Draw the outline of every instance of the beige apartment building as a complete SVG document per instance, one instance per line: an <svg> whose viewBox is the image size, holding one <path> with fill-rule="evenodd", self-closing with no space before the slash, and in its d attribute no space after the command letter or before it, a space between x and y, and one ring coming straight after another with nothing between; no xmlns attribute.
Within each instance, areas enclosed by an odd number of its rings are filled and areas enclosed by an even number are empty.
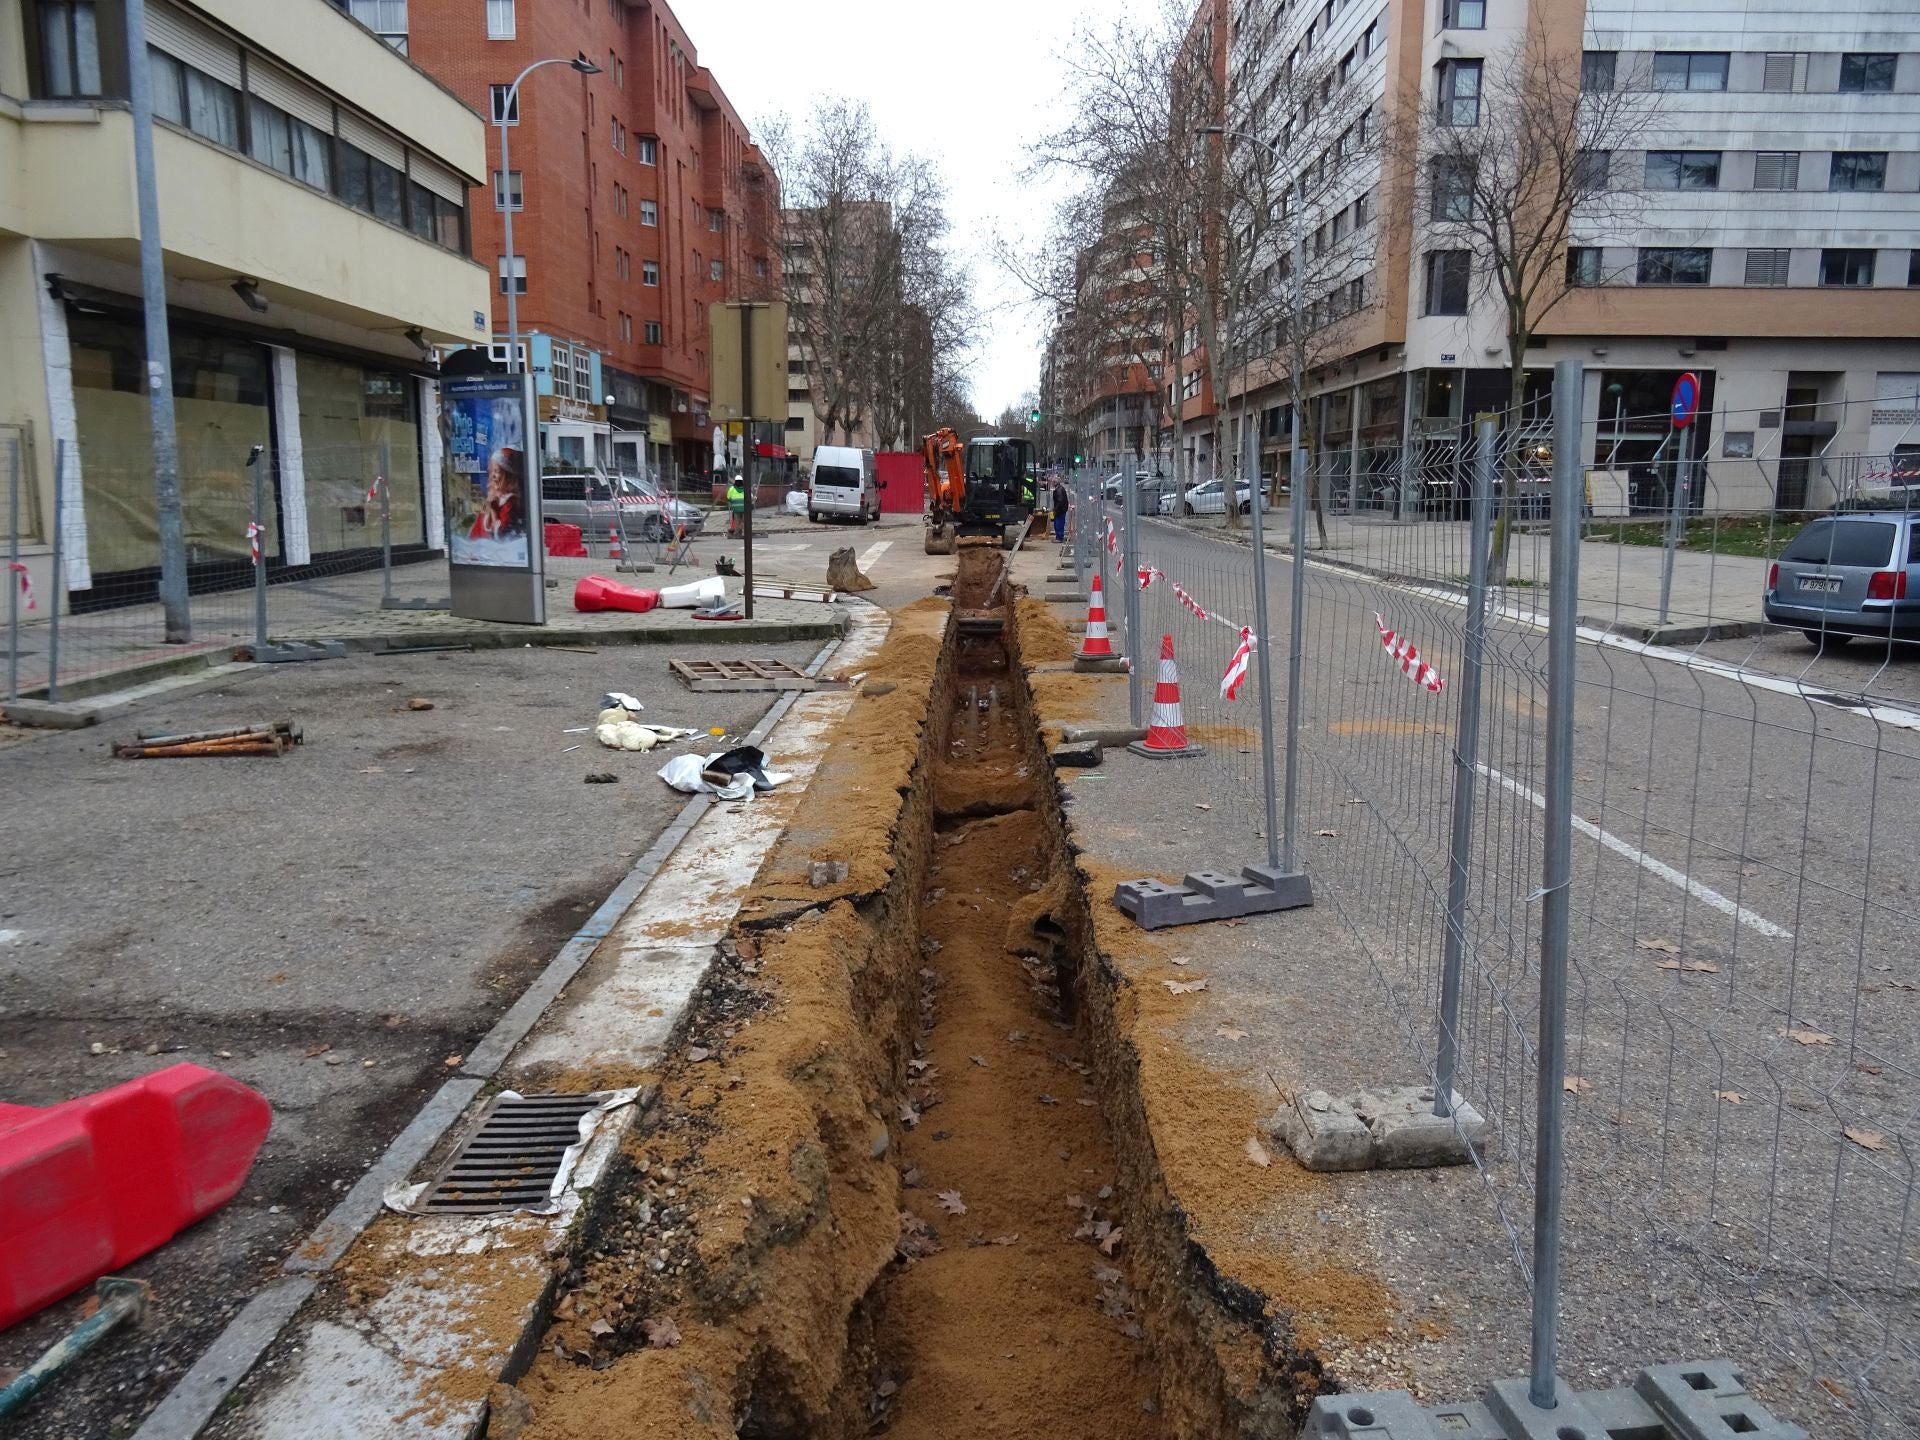
<svg viewBox="0 0 1920 1440"><path fill-rule="evenodd" d="M1367 0L1231 0L1233 93L1271 94L1293 64L1319 63L1331 96L1354 86L1372 123L1392 135L1413 122L1477 125L1495 101L1488 82L1536 29L1592 93L1641 86L1656 103L1632 145L1595 158L1608 185L1636 191L1630 218L1603 203L1573 210L1566 292L1538 326L1524 361L1543 389L1553 363L1571 357L1587 365L1582 463L1625 476L1674 453L1663 415L1676 377L1691 370L1704 389L1699 438L1707 504L1728 509L1811 509L1920 465L1920 66L1911 6L1899 0L1850 0L1814 11L1762 10L1724 0L1682 9L1640 0ZM1305 243L1352 253L1352 273L1324 297L1341 342L1310 374L1311 426L1337 502L1365 506L1403 452L1444 456L1480 411L1506 407L1510 375L1503 316L1472 256L1437 228L1433 197L1384 151L1351 163L1294 142L1290 115L1259 116L1282 192L1308 197L1292 217ZM1285 471L1288 422L1284 357L1269 348L1229 385L1223 408L1259 426L1263 471Z"/></svg>
<svg viewBox="0 0 1920 1440"><path fill-rule="evenodd" d="M265 545L270 565L294 570L379 545L378 513L365 499L375 455L387 447L395 545L442 549L434 347L487 338L489 276L469 258L467 196L486 176L482 118L327 0L148 0L144 55L154 94L154 137L190 583L201 588L246 563L250 447L261 444L272 487ZM62 510L65 594L76 609L151 599L159 563L141 295L126 22L122 0L0 0L0 439L24 461L21 527L37 591L49 594L55 453L65 455Z"/></svg>

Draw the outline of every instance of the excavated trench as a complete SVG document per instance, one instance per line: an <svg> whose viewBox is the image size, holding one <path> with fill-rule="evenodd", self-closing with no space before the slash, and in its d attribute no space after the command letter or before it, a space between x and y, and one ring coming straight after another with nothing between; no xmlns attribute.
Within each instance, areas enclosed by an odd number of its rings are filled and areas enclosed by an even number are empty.
<svg viewBox="0 0 1920 1440"><path fill-rule="evenodd" d="M564 1275L553 1324L519 1387L533 1413L524 1436L970 1437L1140 1437L1280 1433L1318 1377L1268 1335L1258 1297L1236 1292L1195 1251L1158 1173L1125 1046L1115 1042L1115 992L1081 959L1091 926L1013 645L1017 615L996 548L962 546L949 615L931 601L902 613L801 813L767 865L661 1086L661 1103L629 1149L608 1219ZM847 859L847 884L824 892L801 876L830 858Z"/></svg>

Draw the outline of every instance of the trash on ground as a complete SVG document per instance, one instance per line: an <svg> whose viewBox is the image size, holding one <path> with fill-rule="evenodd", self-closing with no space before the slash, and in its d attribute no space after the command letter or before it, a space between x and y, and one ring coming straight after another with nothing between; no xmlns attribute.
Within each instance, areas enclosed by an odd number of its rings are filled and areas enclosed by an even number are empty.
<svg viewBox="0 0 1920 1440"><path fill-rule="evenodd" d="M769 790L791 779L791 773L766 770L766 755L756 747L737 747L703 756L696 753L676 756L658 771L660 778L677 790L690 794L707 793L726 800L749 798L756 790Z"/></svg>
<svg viewBox="0 0 1920 1440"><path fill-rule="evenodd" d="M617 707L632 712L644 711L644 704L625 692L610 691L605 693L602 700L603 709Z"/></svg>
<svg viewBox="0 0 1920 1440"><path fill-rule="evenodd" d="M664 608L693 609L725 599L726 591L724 579L715 576L666 588L658 592L660 605Z"/></svg>
<svg viewBox="0 0 1920 1440"><path fill-rule="evenodd" d="M746 618L738 602L730 601L723 597L712 601L692 611L690 617L697 620L742 620Z"/></svg>
<svg viewBox="0 0 1920 1440"><path fill-rule="evenodd" d="M643 724L626 717L626 712L618 710L601 711L601 718L594 730L595 739L607 748L631 751L649 750L661 744L673 742L697 733L691 730L665 726ZM609 721L608 716L618 717Z"/></svg>
<svg viewBox="0 0 1920 1440"><path fill-rule="evenodd" d="M718 558L715 564L716 573L722 576L739 577L741 573L729 556L723 556Z"/></svg>
<svg viewBox="0 0 1920 1440"><path fill-rule="evenodd" d="M791 490L785 493L784 506L785 512L792 515L805 516L808 512L808 493L803 490Z"/></svg>
<svg viewBox="0 0 1920 1440"><path fill-rule="evenodd" d="M611 784L618 783L619 776L611 772L597 772L587 774L584 778L584 783L591 784Z"/></svg>
<svg viewBox="0 0 1920 1440"><path fill-rule="evenodd" d="M214 755L282 755L289 747L303 743L303 731L288 719L219 729L174 733L138 732L134 740L114 744L114 754L121 758L163 758Z"/></svg>
<svg viewBox="0 0 1920 1440"><path fill-rule="evenodd" d="M408 700L406 708L410 711L429 711L434 709L434 703L422 697L413 697Z"/></svg>

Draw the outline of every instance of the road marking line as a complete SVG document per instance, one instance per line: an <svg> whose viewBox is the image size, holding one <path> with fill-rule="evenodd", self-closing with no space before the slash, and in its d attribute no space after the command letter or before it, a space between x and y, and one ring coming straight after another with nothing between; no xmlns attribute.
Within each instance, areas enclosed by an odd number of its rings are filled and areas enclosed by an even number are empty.
<svg viewBox="0 0 1920 1440"><path fill-rule="evenodd" d="M1682 889L1701 902L1770 938L1791 939L1793 933L1748 909L1576 814L1572 819L1573 829ZM1475 769L1511 793L1524 799L1544 811L1546 804L1545 797L1491 767L1481 764Z"/></svg>
<svg viewBox="0 0 1920 1440"><path fill-rule="evenodd" d="M890 540L884 540L875 543L867 548L857 559L857 568L863 572L868 571L894 543Z"/></svg>

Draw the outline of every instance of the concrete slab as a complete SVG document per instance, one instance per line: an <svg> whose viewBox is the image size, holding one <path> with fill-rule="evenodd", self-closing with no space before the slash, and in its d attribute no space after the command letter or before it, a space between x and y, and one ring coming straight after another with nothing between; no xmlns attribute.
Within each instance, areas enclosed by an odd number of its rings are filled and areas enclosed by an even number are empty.
<svg viewBox="0 0 1920 1440"><path fill-rule="evenodd" d="M67 702L51 702L16 698L0 707L0 717L9 723L31 728L56 729L78 729L97 724L99 712L96 708Z"/></svg>

